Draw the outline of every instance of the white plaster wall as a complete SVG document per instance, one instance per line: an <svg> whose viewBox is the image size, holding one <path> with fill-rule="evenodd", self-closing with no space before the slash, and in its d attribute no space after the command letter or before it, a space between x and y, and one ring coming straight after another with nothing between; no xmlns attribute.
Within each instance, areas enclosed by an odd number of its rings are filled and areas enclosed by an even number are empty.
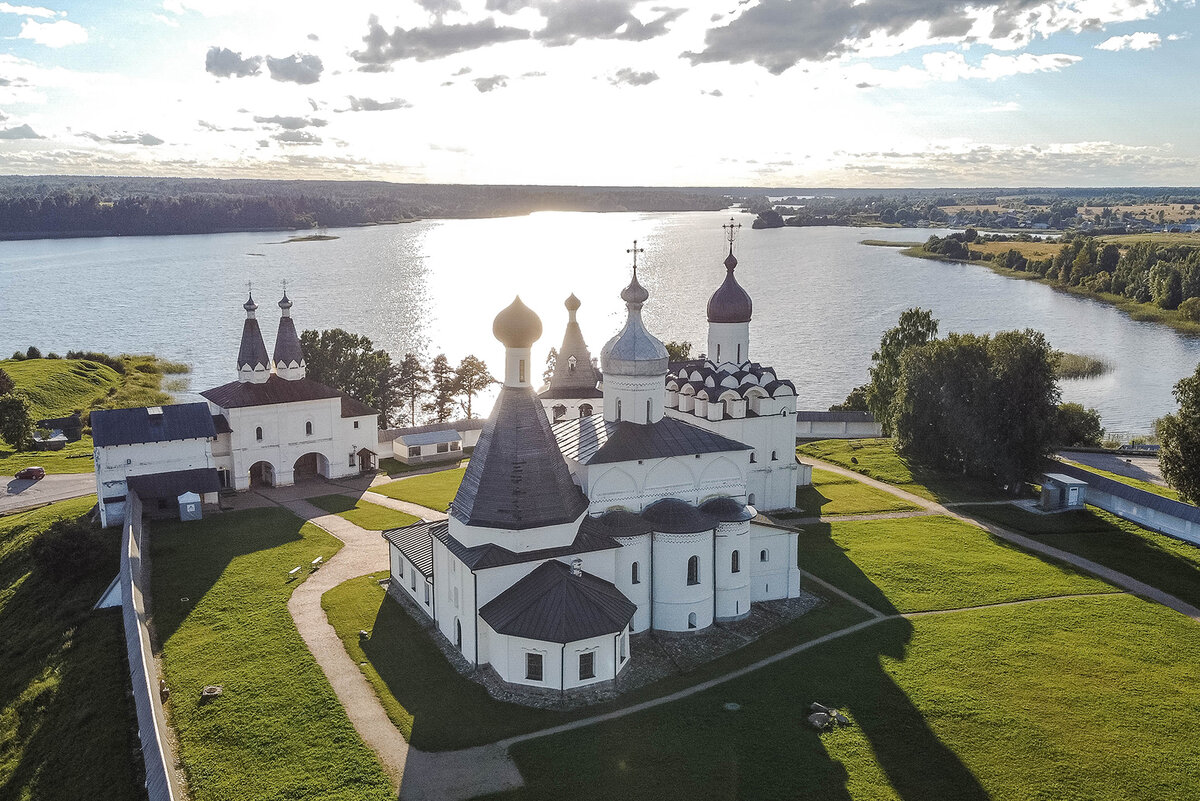
<svg viewBox="0 0 1200 801"><path fill-rule="evenodd" d="M104 498L127 495L127 477L193 469L217 467L211 452L211 440L201 438L164 442L100 447L94 447L95 479L102 526L120 525L124 519L124 503L104 504Z"/></svg>
<svg viewBox="0 0 1200 801"><path fill-rule="evenodd" d="M745 471L748 466L748 454L744 452L731 452L671 457L591 466L577 474L590 501L589 510L596 515L613 508L622 508L636 512L662 498L677 498L695 504L715 495L726 495L744 499L746 494Z"/></svg>
<svg viewBox="0 0 1200 801"><path fill-rule="evenodd" d="M751 573L751 600L755 602L795 597L799 591L799 572L796 566L798 544L796 533L751 524L749 565ZM760 559L762 550L768 551L768 559L764 562Z"/></svg>
<svg viewBox="0 0 1200 801"><path fill-rule="evenodd" d="M750 360L749 351L749 321L739 323L709 323L707 357L715 363L730 362L737 365Z"/></svg>
<svg viewBox="0 0 1200 801"><path fill-rule="evenodd" d="M581 417L580 407L584 405L590 405L592 410L590 417L603 415L603 397L581 399L571 398L545 399L541 401L551 424ZM557 404L565 407L564 415L556 420L553 409Z"/></svg>
<svg viewBox="0 0 1200 801"><path fill-rule="evenodd" d="M665 383L664 374L655 376L637 376L605 375L603 381L603 414L606 421L617 421L619 412L621 420L642 424L656 422L663 417L663 410L665 402ZM649 403L649 419L647 419L647 403Z"/></svg>
<svg viewBox="0 0 1200 801"><path fill-rule="evenodd" d="M573 521L563 524L520 530L504 529L466 525L454 517L449 518L449 533L465 546L470 547L487 543L494 543L518 553L547 548L568 546L575 540L584 513Z"/></svg>
<svg viewBox="0 0 1200 801"><path fill-rule="evenodd" d="M803 421L798 420L796 424L796 436L803 438L816 438L845 439L872 438L882 436L882 424L874 422L837 422Z"/></svg>
<svg viewBox="0 0 1200 801"><path fill-rule="evenodd" d="M438 630L453 644L455 640L454 622L456 618L460 621L462 629L462 653L470 661L475 661L475 630L477 611L474 594L475 590L474 574L450 552L440 540L433 538L433 547L436 605L436 619Z"/></svg>
<svg viewBox="0 0 1200 801"><path fill-rule="evenodd" d="M715 583L716 619L721 620L736 619L749 614L751 607L751 559L757 559L757 552L751 554L751 539L749 535L749 522L720 523L716 531L715 548L716 552L715 571ZM732 553L738 551L740 558L739 572L732 573Z"/></svg>
<svg viewBox="0 0 1200 801"><path fill-rule="evenodd" d="M635 633L644 631L650 628L650 602L652 582L650 534L644 534L634 537L617 539L622 546L614 552L614 585L631 601L638 606L632 622ZM632 583L632 566L636 561L639 566L639 584Z"/></svg>
<svg viewBox="0 0 1200 801"><path fill-rule="evenodd" d="M432 594L429 603L425 603L425 588L427 580L403 555L399 548L389 542L390 578L394 586L401 587L404 591L427 616L433 617L432 600Z"/></svg>
<svg viewBox="0 0 1200 801"><path fill-rule="evenodd" d="M487 637L489 661L502 679L510 683L550 689L570 689L613 680L628 661L618 664L620 643L624 639L628 655L627 632L564 644L544 642L497 634L485 622L481 622L481 643ZM539 682L526 679L526 653L542 654L543 680ZM579 679L579 655L589 651L594 652L595 677L591 679Z"/></svg>
<svg viewBox="0 0 1200 801"><path fill-rule="evenodd" d="M677 631L689 631L688 617L691 612L696 614L696 630L705 628L712 624L714 609L714 544L712 530L693 534L676 534L654 533L652 545L653 579L653 627L658 630ZM699 584L687 585L687 564L692 555L699 557Z"/></svg>

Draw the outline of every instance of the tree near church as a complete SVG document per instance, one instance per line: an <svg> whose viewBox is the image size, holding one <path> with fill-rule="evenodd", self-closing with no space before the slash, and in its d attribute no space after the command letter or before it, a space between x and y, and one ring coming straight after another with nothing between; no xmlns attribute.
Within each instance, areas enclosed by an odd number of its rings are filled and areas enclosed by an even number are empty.
<svg viewBox="0 0 1200 801"><path fill-rule="evenodd" d="M1101 447L1105 432L1098 411L1076 403L1060 403L1057 410L1053 438L1056 447Z"/></svg>
<svg viewBox="0 0 1200 801"><path fill-rule="evenodd" d="M669 362L674 363L688 361L691 356L692 343L685 341L672 341L663 343L668 353Z"/></svg>
<svg viewBox="0 0 1200 801"><path fill-rule="evenodd" d="M399 413L397 422L401 424L417 425L417 407L430 392L429 371L418 355L410 352L405 354L399 368L396 385L399 399L403 407L407 406L407 415L403 410Z"/></svg>
<svg viewBox="0 0 1200 801"><path fill-rule="evenodd" d="M440 354L433 360L430 371L432 385L430 393L431 399L423 405L422 410L434 417L435 422L446 422L452 418L457 398L456 375L445 354Z"/></svg>
<svg viewBox="0 0 1200 801"><path fill-rule="evenodd" d="M31 413L31 402L22 394L15 392L0 395L0 437L17 451L27 450L32 446L34 429Z"/></svg>
<svg viewBox="0 0 1200 801"><path fill-rule="evenodd" d="M1179 381L1172 390L1180 409L1155 421L1155 431L1160 443L1159 460L1161 471L1168 484L1178 492L1183 501L1195 504L1200 502L1200 365L1194 374Z"/></svg>
<svg viewBox="0 0 1200 801"><path fill-rule="evenodd" d="M367 337L350 333L340 328L322 331L306 330L300 336L306 363L306 375L313 380L331 386L380 411L382 425L391 425L398 399L396 387L398 370L392 363L390 355L384 350L374 349L372 341Z"/></svg>
<svg viewBox="0 0 1200 801"><path fill-rule="evenodd" d="M0 396L9 394L15 390L15 383L5 370L0 369Z"/></svg>
<svg viewBox="0 0 1200 801"><path fill-rule="evenodd" d="M472 417L472 401L474 396L497 381L490 373L485 363L473 355L468 355L462 359L455 371L454 380L454 388L456 396L464 396L466 401L459 401L468 419Z"/></svg>
<svg viewBox="0 0 1200 801"><path fill-rule="evenodd" d="M547 356L545 369L543 373L543 384L549 384L557 365L557 348L551 347Z"/></svg>
<svg viewBox="0 0 1200 801"><path fill-rule="evenodd" d="M907 348L924 345L937 337L938 324L930 311L919 308L911 308L901 313L897 326L884 332L881 338L879 349L871 355L873 364L869 371L870 380L866 386L865 394L867 407L882 426L885 436L890 436L893 432L894 405L900 373L900 359Z"/></svg>

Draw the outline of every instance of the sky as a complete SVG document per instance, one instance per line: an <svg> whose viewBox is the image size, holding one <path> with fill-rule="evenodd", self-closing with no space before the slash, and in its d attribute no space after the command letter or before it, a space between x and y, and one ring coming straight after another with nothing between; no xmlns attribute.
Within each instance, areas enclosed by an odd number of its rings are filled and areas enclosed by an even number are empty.
<svg viewBox="0 0 1200 801"><path fill-rule="evenodd" d="M342 0L332 6L295 0L91 0L30 5L0 1L0 174L136 175L388 180L439 183L790 187L1151 186L1200 184L1200 112L1195 83L1200 74L1200 14L1194 0L700 0Z"/></svg>

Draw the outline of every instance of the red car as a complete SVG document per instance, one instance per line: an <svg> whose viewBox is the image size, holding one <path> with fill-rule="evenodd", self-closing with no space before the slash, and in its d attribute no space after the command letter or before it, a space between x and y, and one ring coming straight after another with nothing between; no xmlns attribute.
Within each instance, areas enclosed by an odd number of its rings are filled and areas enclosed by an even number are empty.
<svg viewBox="0 0 1200 801"><path fill-rule="evenodd" d="M44 468L39 466L32 466L24 468L17 472L15 477L18 479L37 480L44 478L46 474Z"/></svg>

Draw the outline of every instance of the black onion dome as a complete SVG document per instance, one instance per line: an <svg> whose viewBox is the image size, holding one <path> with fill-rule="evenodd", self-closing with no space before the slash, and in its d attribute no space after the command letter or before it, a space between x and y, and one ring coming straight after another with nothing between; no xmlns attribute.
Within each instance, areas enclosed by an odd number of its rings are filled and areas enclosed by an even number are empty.
<svg viewBox="0 0 1200 801"><path fill-rule="evenodd" d="M508 348L530 348L541 335L543 330L540 318L520 300L519 296L496 316L493 323L493 335Z"/></svg>
<svg viewBox="0 0 1200 801"><path fill-rule="evenodd" d="M734 272L737 262L731 251L725 262L727 273L725 280L709 300L707 308L707 317L709 323L733 323L750 322L752 314L752 302L750 297L737 281Z"/></svg>
<svg viewBox="0 0 1200 801"><path fill-rule="evenodd" d="M288 297L285 292L282 298L279 302L278 305L281 310L287 310L292 308L293 304L291 300Z"/></svg>
<svg viewBox="0 0 1200 801"><path fill-rule="evenodd" d="M256 311L258 307L253 298L251 293L247 301L242 307L248 312Z"/></svg>

